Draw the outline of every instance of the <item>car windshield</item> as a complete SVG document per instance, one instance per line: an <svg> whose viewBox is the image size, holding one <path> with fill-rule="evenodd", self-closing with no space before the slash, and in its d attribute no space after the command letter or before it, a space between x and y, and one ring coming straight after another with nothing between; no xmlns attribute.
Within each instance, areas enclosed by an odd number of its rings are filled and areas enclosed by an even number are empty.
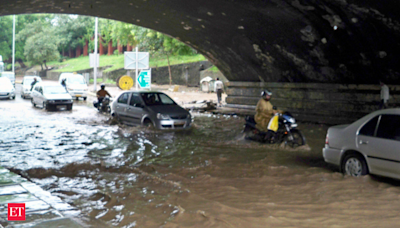
<svg viewBox="0 0 400 228"><path fill-rule="evenodd" d="M31 85L31 83L32 83L34 79L32 78L25 78L23 82L23 84L27 85ZM36 79L40 82L42 80L38 79Z"/></svg>
<svg viewBox="0 0 400 228"><path fill-rule="evenodd" d="M67 92L64 87L60 86L47 86L43 87L44 91L43 90L44 94L66 94Z"/></svg>
<svg viewBox="0 0 400 228"><path fill-rule="evenodd" d="M8 78L0 78L0 88L6 89L7 88L13 87L13 86Z"/></svg>
<svg viewBox="0 0 400 228"><path fill-rule="evenodd" d="M86 84L83 77L69 77L67 80L68 83L71 84Z"/></svg>
<svg viewBox="0 0 400 228"><path fill-rule="evenodd" d="M10 79L14 79L14 74L10 73L5 73L4 71L1 75L9 78Z"/></svg>
<svg viewBox="0 0 400 228"><path fill-rule="evenodd" d="M172 105L176 104L172 99L165 94L161 93L142 93L141 96L147 106L162 105Z"/></svg>

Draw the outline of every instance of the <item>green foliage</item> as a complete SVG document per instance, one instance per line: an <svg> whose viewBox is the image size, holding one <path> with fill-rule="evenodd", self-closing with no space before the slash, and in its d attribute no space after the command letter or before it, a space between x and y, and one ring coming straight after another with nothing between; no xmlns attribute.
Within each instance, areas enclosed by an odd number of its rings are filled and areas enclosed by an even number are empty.
<svg viewBox="0 0 400 228"><path fill-rule="evenodd" d="M89 57L80 57L68 59L63 62L55 61L46 63L48 65L57 68L56 72L71 72L83 70L90 69L89 62ZM112 66L103 71L106 72L124 68L124 55L115 55L107 56L105 55L100 57L100 63L99 67ZM206 58L202 55L198 54L199 55L185 56L170 56L170 63L171 65L202 61ZM150 67L162 67L168 65L167 60L164 56L160 55L158 56L150 56Z"/></svg>
<svg viewBox="0 0 400 228"><path fill-rule="evenodd" d="M29 61L33 64L39 64L40 59L46 59L47 62L57 57L54 52L54 44L59 52L63 52L73 50L77 47L83 47L87 41L89 44L89 52L92 52L94 48L94 17L73 15L49 14L16 15L16 31L17 35L16 44L16 61ZM134 25L117 21L105 19L99 19L99 34L102 38L98 40L106 47L111 39L114 47L120 44L125 46L129 44L133 46L138 46L140 50L149 52L153 57L160 58L172 58L172 56L190 56L197 55L197 52L190 47L180 41L159 32ZM5 61L11 57L12 53L12 16L2 16L0 20L0 53ZM46 50L40 50L40 48L46 48ZM46 41L47 43L41 41Z"/></svg>
<svg viewBox="0 0 400 228"><path fill-rule="evenodd" d="M44 21L38 20L31 23L18 33L17 39L21 40L27 38L25 42L24 55L26 56L27 60L31 62L31 64L37 64L41 65L46 62L55 60L59 58L59 54L57 46L58 42L57 38L54 32L54 27L51 26L50 21Z"/></svg>

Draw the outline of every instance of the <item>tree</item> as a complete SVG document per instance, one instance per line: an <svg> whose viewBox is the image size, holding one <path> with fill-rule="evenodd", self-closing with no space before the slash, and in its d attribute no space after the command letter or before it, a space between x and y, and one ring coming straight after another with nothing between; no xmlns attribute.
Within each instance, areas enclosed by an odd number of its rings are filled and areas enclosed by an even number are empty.
<svg viewBox="0 0 400 228"><path fill-rule="evenodd" d="M64 53L66 50L73 49L77 48L79 46L84 47L86 40L90 41L93 36L93 29L94 19L93 17L83 16L61 15L55 15L53 26L55 26L55 31L58 37L60 51Z"/></svg>
<svg viewBox="0 0 400 228"><path fill-rule="evenodd" d="M58 47L59 41L52 26L50 21L43 20L39 20L31 23L18 33L17 38L18 40L22 40L28 37L25 42L24 53L28 61L31 61L31 64L40 64L43 71L43 63L47 70L46 61L50 61L57 60L59 57Z"/></svg>

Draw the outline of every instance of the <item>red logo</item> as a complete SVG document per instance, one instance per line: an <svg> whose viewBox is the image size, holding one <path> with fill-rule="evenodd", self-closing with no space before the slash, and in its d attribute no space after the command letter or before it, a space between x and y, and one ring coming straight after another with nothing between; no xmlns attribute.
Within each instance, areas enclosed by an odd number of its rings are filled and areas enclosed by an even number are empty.
<svg viewBox="0 0 400 228"><path fill-rule="evenodd" d="M8 220L11 221L23 221L26 219L25 214L25 203L8 203Z"/></svg>

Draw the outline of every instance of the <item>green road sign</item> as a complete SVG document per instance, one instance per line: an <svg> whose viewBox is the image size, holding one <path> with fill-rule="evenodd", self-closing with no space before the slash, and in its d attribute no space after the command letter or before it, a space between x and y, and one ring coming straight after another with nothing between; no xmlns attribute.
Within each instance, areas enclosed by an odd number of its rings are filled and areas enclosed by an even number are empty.
<svg viewBox="0 0 400 228"><path fill-rule="evenodd" d="M138 84L141 88L150 88L151 84L151 70L142 70L138 76L137 78Z"/></svg>

